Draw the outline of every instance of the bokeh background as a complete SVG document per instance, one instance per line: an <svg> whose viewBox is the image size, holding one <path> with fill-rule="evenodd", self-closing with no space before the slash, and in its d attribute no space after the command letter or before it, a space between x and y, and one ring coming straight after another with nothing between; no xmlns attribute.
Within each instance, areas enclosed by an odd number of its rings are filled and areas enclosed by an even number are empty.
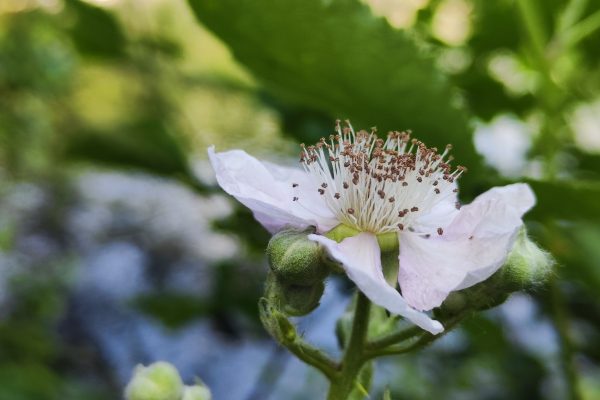
<svg viewBox="0 0 600 400"><path fill-rule="evenodd" d="M294 165L300 142L311 142L332 132L335 118L350 118L360 128L410 129L429 145L453 144L456 160L470 169L461 181L461 199L467 201L492 186L517 181L529 181L538 196L538 205L526 218L531 237L554 254L558 262L554 279L534 293L513 295L505 305L478 315L422 353L379 361L372 399L378 399L387 383L394 399L600 399L600 6L596 0L117 0L0 0L0 400L118 399L135 365L164 359L177 365L188 384L198 375L211 387L216 400L317 399L324 396L325 380L278 348L260 326L256 307L267 269L263 250L269 238L248 212L217 189L206 158L206 148L213 144L220 150L240 147L259 157ZM344 310L352 289L343 278L331 278L320 309L299 322L307 338L335 354L334 321Z"/></svg>

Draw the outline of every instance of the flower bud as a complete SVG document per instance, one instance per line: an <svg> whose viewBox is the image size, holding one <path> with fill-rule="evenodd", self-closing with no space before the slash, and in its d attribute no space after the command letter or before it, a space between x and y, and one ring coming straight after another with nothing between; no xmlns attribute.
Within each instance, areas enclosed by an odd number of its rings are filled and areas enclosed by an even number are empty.
<svg viewBox="0 0 600 400"><path fill-rule="evenodd" d="M322 280L315 283L309 286L303 286L285 283L280 281L278 277L274 274L269 274L267 277L265 295L273 304L277 306L280 311L290 316L301 316L306 315L313 311L318 305L323 294L325 285Z"/></svg>
<svg viewBox="0 0 600 400"><path fill-rule="evenodd" d="M554 262L551 256L529 239L525 227L519 233L512 250L509 254L505 263L497 272L488 279L472 287L450 294L437 312L437 316L456 313L467 308L474 310L485 310L502 304L512 292L532 289L544 283L550 276Z"/></svg>
<svg viewBox="0 0 600 400"><path fill-rule="evenodd" d="M176 368L167 362L157 362L147 367L138 365L134 371L134 375L125 390L125 396L127 400L180 400L183 392L183 384Z"/></svg>
<svg viewBox="0 0 600 400"><path fill-rule="evenodd" d="M282 283L294 285L307 286L311 286L323 280L328 275L329 270L322 260L323 252L319 244L308 239L307 235L315 232L311 229L303 231L291 230L284 230L274 235L269 242L267 249L267 254L270 267L273 272Z"/></svg>
<svg viewBox="0 0 600 400"><path fill-rule="evenodd" d="M184 390L183 396L181 400L211 400L212 396L210 390L205 386L201 384L199 384L192 386L186 386Z"/></svg>

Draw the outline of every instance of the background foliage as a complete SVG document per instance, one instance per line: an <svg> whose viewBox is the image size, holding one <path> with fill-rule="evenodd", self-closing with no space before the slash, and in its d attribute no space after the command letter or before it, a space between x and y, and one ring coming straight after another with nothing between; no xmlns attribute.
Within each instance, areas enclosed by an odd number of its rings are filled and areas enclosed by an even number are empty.
<svg viewBox="0 0 600 400"><path fill-rule="evenodd" d="M289 360L270 345L257 320L256 306L265 272L263 252L268 237L246 210L223 198L212 182L205 158L205 147L243 148L256 155L286 162L296 156L296 143L314 141L330 132L335 118L350 118L356 126L412 130L417 137L432 145L454 144L454 157L470 171L461 181L461 196L466 202L491 186L516 181L531 183L539 203L527 217L528 230L559 260L555 279L539 292L516 296L505 305L468 321L460 330L418 356L386 360L377 381L391 383L392 398L526 399L600 398L600 206L600 9L595 1L580 0L285 0L189 0L185 2L126 0L4 0L0 10L0 399L116 399L133 364L169 357L190 377L198 373L224 399L227 375L209 375L210 359L202 359L203 349L213 347L222 354L246 348L245 364L253 363L253 350L266 345L272 356L228 398L278 398L279 368ZM180 354L196 348L195 361L184 361ZM196 333L207 340L192 342L184 338ZM343 299L350 289L341 285L336 295ZM308 374L300 389L318 378Z"/></svg>

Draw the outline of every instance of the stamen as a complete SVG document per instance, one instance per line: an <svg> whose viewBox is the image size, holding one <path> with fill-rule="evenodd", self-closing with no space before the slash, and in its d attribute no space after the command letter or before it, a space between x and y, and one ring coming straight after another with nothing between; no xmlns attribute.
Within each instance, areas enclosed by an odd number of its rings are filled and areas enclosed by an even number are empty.
<svg viewBox="0 0 600 400"><path fill-rule="evenodd" d="M457 190L453 182L467 170L460 166L454 169L449 166L451 145L446 147L441 155L436 148L429 148L423 143L410 137L410 132L389 132L386 139L378 138L374 128L369 132L362 130L356 132L348 121L343 128L337 120L334 134L322 139L314 146L301 145L301 163L306 172L311 176L319 193L339 221L362 231L381 233L410 229L415 220L430 211L439 201L454 201Z"/></svg>

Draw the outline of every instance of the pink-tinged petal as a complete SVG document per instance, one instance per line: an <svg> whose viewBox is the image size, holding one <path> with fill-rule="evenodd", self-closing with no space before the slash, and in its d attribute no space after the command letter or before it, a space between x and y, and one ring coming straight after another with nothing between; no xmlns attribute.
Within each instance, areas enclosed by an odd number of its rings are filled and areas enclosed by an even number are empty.
<svg viewBox="0 0 600 400"><path fill-rule="evenodd" d="M444 330L443 326L437 321L430 319L426 314L417 311L410 307L398 291L387 283L382 272L380 249L375 235L368 233L361 233L356 236L344 239L340 244L321 235L309 235L309 239L313 240L324 246L332 257L341 263L348 276L367 297L374 303L387 309L392 313L400 315L408 319L420 327L434 334L438 334Z"/></svg>
<svg viewBox="0 0 600 400"><path fill-rule="evenodd" d="M458 214L457 203L458 199L456 194L452 193L440 201L428 212L419 217L411 226L417 232L429 233L436 232L437 228L448 226Z"/></svg>
<svg viewBox="0 0 600 400"><path fill-rule="evenodd" d="M218 153L214 152L214 147L209 147L208 152L209 158L216 174L217 181L224 191L233 196L244 205L252 210L256 219L271 232L275 232L286 226L294 227L302 229L308 226L316 226L319 232L325 232L335 227L338 223L333 214L319 196L317 190L303 171L262 162L240 150L234 150ZM293 201L294 197L298 197L300 201ZM296 188L291 186L297 184Z"/></svg>
<svg viewBox="0 0 600 400"><path fill-rule="evenodd" d="M443 234L426 236L408 232L400 234L400 269L398 278L402 293L410 305L419 310L429 310L440 305L451 291L467 288L486 279L501 267L513 245L517 234L523 223L521 216L535 204L535 196L527 184L514 184L503 187L494 188L476 198L472 203L461 208L452 222L444 230Z"/></svg>

